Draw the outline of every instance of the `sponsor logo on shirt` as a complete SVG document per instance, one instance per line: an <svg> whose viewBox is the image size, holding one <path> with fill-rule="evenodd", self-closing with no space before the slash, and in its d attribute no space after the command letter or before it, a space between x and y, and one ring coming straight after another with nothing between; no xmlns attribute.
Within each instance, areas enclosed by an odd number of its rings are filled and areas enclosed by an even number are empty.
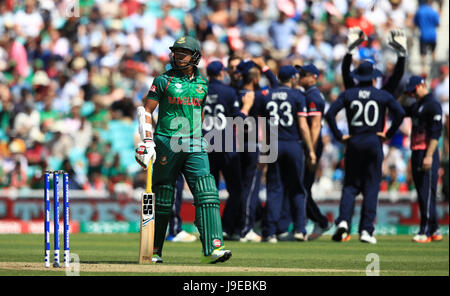
<svg viewBox="0 0 450 296"><path fill-rule="evenodd" d="M203 99L201 99L193 97L174 97L168 96L168 100L169 104L184 105L201 106L202 104Z"/></svg>

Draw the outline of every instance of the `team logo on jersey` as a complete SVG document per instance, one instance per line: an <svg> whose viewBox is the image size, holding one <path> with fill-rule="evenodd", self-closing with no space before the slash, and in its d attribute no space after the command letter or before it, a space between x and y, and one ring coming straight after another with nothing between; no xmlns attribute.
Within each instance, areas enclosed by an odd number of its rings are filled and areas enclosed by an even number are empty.
<svg viewBox="0 0 450 296"><path fill-rule="evenodd" d="M439 115L436 115L432 118L436 121L441 121L442 117L442 116L438 114Z"/></svg>
<svg viewBox="0 0 450 296"><path fill-rule="evenodd" d="M152 85L150 89L150 92L156 92L156 85Z"/></svg>
<svg viewBox="0 0 450 296"><path fill-rule="evenodd" d="M178 83L176 83L174 84L175 88L174 91L175 93L179 93L183 91L182 88L182 84Z"/></svg>
<svg viewBox="0 0 450 296"><path fill-rule="evenodd" d="M217 248L219 248L221 245L221 240L217 239L214 239L213 241L213 245Z"/></svg>
<svg viewBox="0 0 450 296"><path fill-rule="evenodd" d="M309 109L314 110L316 109L316 104L314 102L310 102L309 106L308 107Z"/></svg>
<svg viewBox="0 0 450 296"><path fill-rule="evenodd" d="M166 156L162 156L161 160L159 160L159 163L162 165L166 165L168 163L167 158Z"/></svg>
<svg viewBox="0 0 450 296"><path fill-rule="evenodd" d="M204 92L204 91L201 85L198 85L196 89L197 92L201 94Z"/></svg>

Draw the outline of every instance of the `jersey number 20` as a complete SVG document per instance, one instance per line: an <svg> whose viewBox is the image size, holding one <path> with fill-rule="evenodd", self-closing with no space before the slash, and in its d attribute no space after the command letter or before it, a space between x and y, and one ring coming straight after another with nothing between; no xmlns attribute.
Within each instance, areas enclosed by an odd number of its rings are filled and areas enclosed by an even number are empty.
<svg viewBox="0 0 450 296"><path fill-rule="evenodd" d="M366 126L373 126L377 123L379 115L379 111L378 104L374 101L372 100L368 101L364 106L361 101L355 100L351 102L350 106L351 110L356 108L356 112L353 117L351 121L351 125L354 126L363 126L365 122ZM373 108L373 116L371 119L369 113L371 108Z"/></svg>

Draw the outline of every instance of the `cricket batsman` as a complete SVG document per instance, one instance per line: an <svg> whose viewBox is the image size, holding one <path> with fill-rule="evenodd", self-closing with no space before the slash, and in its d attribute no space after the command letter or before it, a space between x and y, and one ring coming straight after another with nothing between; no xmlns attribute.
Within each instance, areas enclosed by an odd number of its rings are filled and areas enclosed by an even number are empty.
<svg viewBox="0 0 450 296"><path fill-rule="evenodd" d="M174 200L174 189L178 175L182 172L194 197L195 213L195 224L200 234L203 253L202 262L207 263L226 262L232 255L231 251L224 249L222 227L219 206L219 198L215 180L210 171L206 143L203 139L202 132L203 110L208 90L208 80L201 75L197 67L201 57L201 51L199 41L189 36L177 38L171 48L170 63L172 68L154 79L153 83L141 106L137 109L139 125L139 131L142 141L136 150L135 157L138 163L145 169L153 162L153 170L152 185L155 196L155 229L153 262L162 263L162 250ZM152 113L159 104L158 118L154 134L152 130Z"/></svg>

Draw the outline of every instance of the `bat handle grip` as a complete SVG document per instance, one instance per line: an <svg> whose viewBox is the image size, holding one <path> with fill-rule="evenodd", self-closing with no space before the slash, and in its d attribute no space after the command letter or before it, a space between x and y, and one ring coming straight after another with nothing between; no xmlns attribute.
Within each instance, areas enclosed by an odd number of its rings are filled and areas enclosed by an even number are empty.
<svg viewBox="0 0 450 296"><path fill-rule="evenodd" d="M146 190L147 193L152 193L152 172L153 156L150 160L147 171L147 175Z"/></svg>

